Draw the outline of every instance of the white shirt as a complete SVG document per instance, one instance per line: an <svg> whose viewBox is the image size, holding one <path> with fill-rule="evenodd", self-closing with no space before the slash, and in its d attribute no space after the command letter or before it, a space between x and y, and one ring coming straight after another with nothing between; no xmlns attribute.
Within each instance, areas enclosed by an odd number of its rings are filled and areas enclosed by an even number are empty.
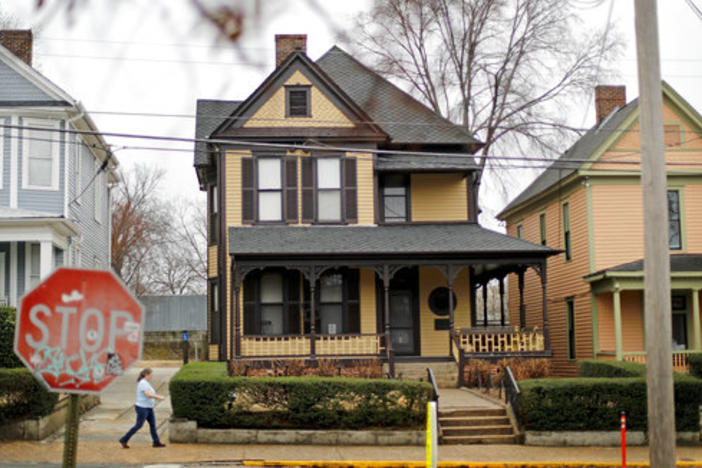
<svg viewBox="0 0 702 468"><path fill-rule="evenodd" d="M147 408L154 408L154 399L146 396L145 392L148 392L152 394L156 394L154 390L146 378L142 378L138 383L136 394L136 406Z"/></svg>

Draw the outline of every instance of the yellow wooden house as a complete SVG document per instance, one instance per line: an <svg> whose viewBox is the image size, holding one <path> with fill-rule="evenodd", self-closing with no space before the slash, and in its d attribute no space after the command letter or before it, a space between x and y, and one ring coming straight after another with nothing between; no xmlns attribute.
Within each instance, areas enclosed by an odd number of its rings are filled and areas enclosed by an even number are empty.
<svg viewBox="0 0 702 468"><path fill-rule="evenodd" d="M335 46L314 62L306 54L306 35L276 36L276 68L245 101L198 100L195 165L201 188L208 193L209 248L208 253L208 304L210 359L338 358L380 357L394 376L396 366L419 361L445 362L457 369L466 357L548 356L548 313L543 301L538 318L527 327L518 311L501 310L500 318L489 320L487 310L476 310L476 295L485 291L487 281L515 272L523 276L530 269L538 272L537 287L546 291L546 258L556 250L482 228L478 224L475 150L481 145L466 129L448 122Z"/></svg>
<svg viewBox="0 0 702 468"><path fill-rule="evenodd" d="M548 259L550 325L554 367L560 375L575 374L577 360L594 358L646 362L643 303L643 212L640 179L639 100L627 103L623 86L599 86L595 94L597 123L501 212L499 217L507 222L507 232L527 240L560 249L564 252ZM668 225L659 228L668 231L671 263L672 332L674 368L681 370L686 367L686 354L702 350L700 319L700 292L702 285L702 116L667 84L663 82L665 153L668 187ZM532 314L539 301L538 291L528 283L526 289L527 323L534 323L539 318ZM510 301L517 301L517 277L510 279Z"/></svg>

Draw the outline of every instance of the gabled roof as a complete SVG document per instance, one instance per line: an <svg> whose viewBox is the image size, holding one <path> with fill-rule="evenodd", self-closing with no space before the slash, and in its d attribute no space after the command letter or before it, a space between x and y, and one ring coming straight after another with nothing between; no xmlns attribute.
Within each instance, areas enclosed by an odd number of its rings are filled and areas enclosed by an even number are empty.
<svg viewBox="0 0 702 468"><path fill-rule="evenodd" d="M497 216L500 220L509 211L526 201L558 183L579 170L583 163L578 162L589 158L609 137L613 135L638 107L638 98L623 107L617 109L600 124L593 127L580 138L545 170L525 189L510 202ZM571 161L571 164L563 164Z"/></svg>
<svg viewBox="0 0 702 468"><path fill-rule="evenodd" d="M504 219L507 213L569 177L590 162L581 162L592 158L612 136L620 135L626 122L638 113L638 97L624 106L616 109L599 124L594 126L579 139L564 153L556 160L525 189L518 195L496 216L500 219ZM702 116L680 95L666 82L662 80L662 88L663 96L669 99L693 122L702 128ZM563 164L571 161L571 164Z"/></svg>
<svg viewBox="0 0 702 468"><path fill-rule="evenodd" d="M205 139L230 115L236 110L242 101L210 100L202 99L197 101L196 108L195 135L196 139ZM208 164L207 144L203 142L195 142L195 166Z"/></svg>
<svg viewBox="0 0 702 468"><path fill-rule="evenodd" d="M386 140L387 136L355 102L346 95L344 91L301 51L297 51L290 54L259 86L255 91L232 112L231 116L219 125L211 134L212 138L231 137L242 137L246 138L265 137L274 137L287 129L290 137L295 136L297 131L302 136L309 138L328 135L357 137L368 139ZM258 107L264 104L285 82L296 71L301 71L315 86L322 93L333 101L336 106L350 121L355 123L354 127L350 129L334 126L323 122L318 126L301 127L259 126L248 128L242 128L248 119L253 116Z"/></svg>
<svg viewBox="0 0 702 468"><path fill-rule="evenodd" d="M362 64L350 55L335 45L316 61L317 65L381 127L390 137L392 143L403 144L453 144L477 146L481 143L465 128L457 125L445 119L379 75Z"/></svg>

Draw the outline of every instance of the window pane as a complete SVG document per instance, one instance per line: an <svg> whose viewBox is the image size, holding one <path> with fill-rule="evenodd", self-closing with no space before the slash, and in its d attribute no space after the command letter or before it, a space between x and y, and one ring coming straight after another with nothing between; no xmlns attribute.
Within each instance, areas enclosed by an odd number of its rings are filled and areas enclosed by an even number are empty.
<svg viewBox="0 0 702 468"><path fill-rule="evenodd" d="M680 212L679 199L679 192L675 190L671 190L667 192L668 202L669 230L669 248L674 249L680 249L681 247Z"/></svg>
<svg viewBox="0 0 702 468"><path fill-rule="evenodd" d="M258 189L281 189L281 163L280 159L272 158L263 158L257 160L258 168Z"/></svg>
<svg viewBox="0 0 702 468"><path fill-rule="evenodd" d="M37 186L51 186L51 182L52 176L51 171L52 167L52 163L51 159L46 159L30 158L28 161L28 181L30 185Z"/></svg>
<svg viewBox="0 0 702 468"><path fill-rule="evenodd" d="M52 136L50 132L38 131L31 130L28 132L29 144L29 157L36 158L51 159L52 155L52 141L51 143Z"/></svg>
<svg viewBox="0 0 702 468"><path fill-rule="evenodd" d="M320 302L342 302L342 289L343 279L341 274L324 275L320 280L321 285L320 296Z"/></svg>
<svg viewBox="0 0 702 468"><path fill-rule="evenodd" d="M336 158L321 158L317 160L317 187L321 189L330 188L340 188L341 179L340 174L340 159Z"/></svg>
<svg viewBox="0 0 702 468"><path fill-rule="evenodd" d="M687 343L687 318L686 314L674 313L676 314L672 314L672 350L684 350L688 348Z"/></svg>
<svg viewBox="0 0 702 468"><path fill-rule="evenodd" d="M31 253L30 251L31 259L31 268L30 275L40 275L40 244L31 244Z"/></svg>
<svg viewBox="0 0 702 468"><path fill-rule="evenodd" d="M341 304L324 304L320 306L321 329L320 334L333 334L344 333L343 327L342 310Z"/></svg>
<svg viewBox="0 0 702 468"><path fill-rule="evenodd" d="M341 221L341 195L340 191L324 191L318 193L318 221Z"/></svg>
<svg viewBox="0 0 702 468"><path fill-rule="evenodd" d="M404 221L407 219L406 212L406 200L404 196L399 197L385 197L384 202L384 215L386 221Z"/></svg>
<svg viewBox="0 0 702 468"><path fill-rule="evenodd" d="M283 303L283 298L282 275L274 273L263 274L261 278L261 303Z"/></svg>
<svg viewBox="0 0 702 468"><path fill-rule="evenodd" d="M279 335L283 333L283 307L280 305L265 305L261 307L261 333L265 335Z"/></svg>
<svg viewBox="0 0 702 468"><path fill-rule="evenodd" d="M258 208L258 216L260 221L276 221L282 219L282 211L281 192L276 191L274 192L259 192L258 197L259 201Z"/></svg>

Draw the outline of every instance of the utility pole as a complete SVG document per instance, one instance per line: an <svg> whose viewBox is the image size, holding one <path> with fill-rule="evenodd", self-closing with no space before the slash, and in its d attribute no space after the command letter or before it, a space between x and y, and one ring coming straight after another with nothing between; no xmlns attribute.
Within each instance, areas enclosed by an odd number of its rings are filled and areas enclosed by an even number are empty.
<svg viewBox="0 0 702 468"><path fill-rule="evenodd" d="M643 196L645 253L644 258L645 317L647 368L648 421L650 466L658 468L674 468L676 463L672 355L672 327L670 289L670 266L669 259L665 156L663 143L662 98L656 0L634 0L639 89L640 135L642 170L641 181Z"/></svg>

